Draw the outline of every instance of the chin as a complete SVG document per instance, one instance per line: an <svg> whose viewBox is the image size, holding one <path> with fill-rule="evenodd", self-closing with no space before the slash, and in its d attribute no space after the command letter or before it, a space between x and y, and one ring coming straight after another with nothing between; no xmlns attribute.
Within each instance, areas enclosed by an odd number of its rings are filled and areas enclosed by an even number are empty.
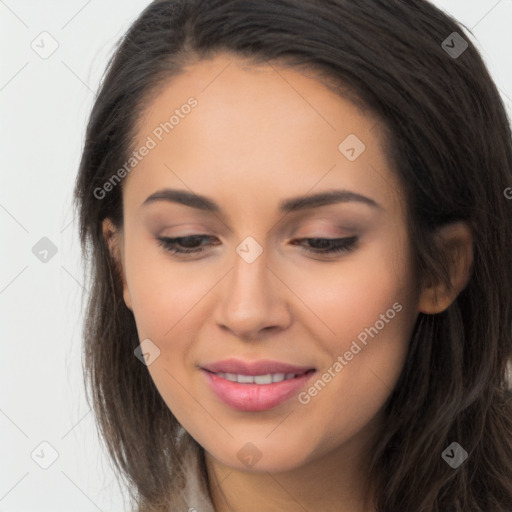
<svg viewBox="0 0 512 512"><path fill-rule="evenodd" d="M275 445L271 445L268 440L262 439L261 442L240 441L240 442L235 441L230 443L225 450L220 451L217 444L213 450L207 450L212 457L226 466L234 470L245 471L253 473L275 473L284 472L296 469L306 464L311 455L305 452L303 445L301 452L291 446L286 447L281 444L278 450ZM241 447L234 450L234 446L239 446Z"/></svg>

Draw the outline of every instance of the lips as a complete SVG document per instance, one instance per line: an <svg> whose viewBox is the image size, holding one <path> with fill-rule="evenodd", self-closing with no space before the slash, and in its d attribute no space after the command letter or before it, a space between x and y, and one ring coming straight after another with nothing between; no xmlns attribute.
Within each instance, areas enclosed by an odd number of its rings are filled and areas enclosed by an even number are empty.
<svg viewBox="0 0 512 512"><path fill-rule="evenodd" d="M315 373L315 369L311 367L294 365L277 361L265 360L250 362L230 359L204 365L201 369L210 388L219 399L231 408L246 412L259 412L271 409L289 400L303 388Z"/></svg>

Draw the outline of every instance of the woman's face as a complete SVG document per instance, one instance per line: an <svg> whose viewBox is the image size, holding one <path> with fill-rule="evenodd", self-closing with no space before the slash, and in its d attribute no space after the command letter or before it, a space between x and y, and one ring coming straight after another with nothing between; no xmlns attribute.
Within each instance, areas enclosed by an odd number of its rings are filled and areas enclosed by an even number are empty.
<svg viewBox="0 0 512 512"><path fill-rule="evenodd" d="M133 312L151 376L167 405L186 430L217 460L233 468L272 472L297 468L334 452L348 453L363 446L378 429L384 405L396 383L403 366L418 308L418 295L412 273L404 204L397 180L384 155L377 122L300 71L270 66L252 66L225 55L193 65L153 99L138 128L136 164L123 182L124 227L119 237L124 276L124 301ZM165 244L165 238L192 237L174 245L190 254L173 254ZM193 201L193 194L206 197L208 201ZM338 246L338 252L322 252Z"/></svg>

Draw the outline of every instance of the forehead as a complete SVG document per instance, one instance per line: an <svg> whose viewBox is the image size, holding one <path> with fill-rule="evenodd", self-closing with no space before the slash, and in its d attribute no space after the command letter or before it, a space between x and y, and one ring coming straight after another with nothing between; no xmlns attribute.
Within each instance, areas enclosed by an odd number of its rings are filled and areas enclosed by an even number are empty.
<svg viewBox="0 0 512 512"><path fill-rule="evenodd" d="M187 189L205 195L233 202L239 199L247 209L251 203L260 208L265 202L269 208L276 197L304 195L310 190L320 191L341 187L369 195L382 204L391 202L398 192L398 183L384 156L379 125L374 117L363 113L349 101L338 96L309 74L305 75L295 69L287 69L271 64L254 65L230 56L222 55L190 65L183 74L172 79L149 103L138 125L135 148L150 147L129 174L125 186L125 200L142 203L147 196L163 187Z"/></svg>

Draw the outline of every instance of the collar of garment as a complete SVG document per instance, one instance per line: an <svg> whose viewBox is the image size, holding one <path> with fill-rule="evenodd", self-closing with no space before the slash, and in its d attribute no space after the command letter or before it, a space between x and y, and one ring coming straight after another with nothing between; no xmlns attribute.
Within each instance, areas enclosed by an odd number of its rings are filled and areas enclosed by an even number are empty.
<svg viewBox="0 0 512 512"><path fill-rule="evenodd" d="M182 462L185 476L185 486L181 494L181 503L178 510L188 512L215 512L208 490L204 488L202 476L202 458L204 455L201 448L197 446L194 448L188 449Z"/></svg>

